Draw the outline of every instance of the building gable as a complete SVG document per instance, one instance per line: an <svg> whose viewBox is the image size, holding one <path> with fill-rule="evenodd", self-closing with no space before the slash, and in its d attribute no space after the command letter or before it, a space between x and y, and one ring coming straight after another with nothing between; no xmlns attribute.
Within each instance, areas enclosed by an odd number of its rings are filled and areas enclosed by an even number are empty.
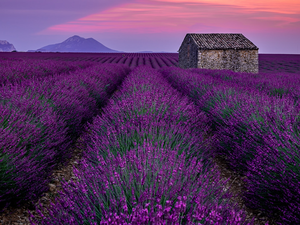
<svg viewBox="0 0 300 225"><path fill-rule="evenodd" d="M201 34L193 33L188 33L185 38L184 41L188 40L187 39L187 38L191 38L193 42L197 45L199 49L208 50L235 49L240 50L238 49L251 50L258 50L258 47L256 46L248 39L242 34L226 33L209 33L205 34L199 33ZM181 45L178 51L179 52L181 48L182 44Z"/></svg>

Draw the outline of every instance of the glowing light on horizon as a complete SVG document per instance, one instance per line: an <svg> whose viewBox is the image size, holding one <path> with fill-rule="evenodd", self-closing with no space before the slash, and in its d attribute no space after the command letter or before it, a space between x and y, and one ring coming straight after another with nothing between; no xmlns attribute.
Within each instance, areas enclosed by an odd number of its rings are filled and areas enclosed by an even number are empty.
<svg viewBox="0 0 300 225"><path fill-rule="evenodd" d="M227 1L221 0L190 0L186 1L183 1L187 4L193 3L191 4L203 3L219 5L230 5L235 6L242 7L246 9L253 9L256 11L273 12L287 14L299 14L300 10L300 1L298 0L250 0L252 1L246 0L225 0ZM182 0L154 0L152 1L158 2L179 3L183 3L183 2Z"/></svg>
<svg viewBox="0 0 300 225"><path fill-rule="evenodd" d="M134 3L122 4L96 14L89 15L80 19L63 24L59 24L48 28L38 34L61 32L101 32L103 31L143 33L154 33L163 32L167 33L178 32L189 32L194 31L215 32L230 30L230 32L236 32L244 30L251 31L256 31L270 29L270 25L274 27L280 27L288 26L292 23L300 21L300 4L299 0L266 0L262 2L259 0L252 0L251 2L244 0L229 0L225 3L220 0L189 0L188 2L180 0L138 0ZM259 27L256 23L260 20ZM263 11L268 14L262 15ZM257 12L260 13L258 17Z"/></svg>

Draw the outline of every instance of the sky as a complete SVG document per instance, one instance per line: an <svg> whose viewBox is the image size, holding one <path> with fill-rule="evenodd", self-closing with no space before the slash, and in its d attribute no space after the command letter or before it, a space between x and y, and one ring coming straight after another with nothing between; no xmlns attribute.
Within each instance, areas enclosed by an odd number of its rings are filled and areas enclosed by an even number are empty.
<svg viewBox="0 0 300 225"><path fill-rule="evenodd" d="M17 51L35 50L50 44L60 43L72 36L78 35L84 38L93 38L109 48L115 50L129 52L147 51L162 52L177 52L184 38L187 33L241 33L258 47L261 54L300 54L300 0L188 0L184 1L180 0L50 0L0 0L0 40L5 40L13 44Z"/></svg>

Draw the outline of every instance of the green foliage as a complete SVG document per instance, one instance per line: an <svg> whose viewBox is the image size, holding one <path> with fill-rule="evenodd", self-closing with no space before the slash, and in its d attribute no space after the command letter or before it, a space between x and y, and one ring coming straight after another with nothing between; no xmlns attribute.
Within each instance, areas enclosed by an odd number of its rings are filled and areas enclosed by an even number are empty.
<svg viewBox="0 0 300 225"><path fill-rule="evenodd" d="M231 107L227 105L225 107L221 112L222 118L225 119L225 120L230 118L235 110L236 109L234 109Z"/></svg>
<svg viewBox="0 0 300 225"><path fill-rule="evenodd" d="M0 196L1 196L8 193L6 192L9 190L13 190L13 186L14 188L16 185L16 180L15 182L12 178L16 176L17 175L12 174L11 170L12 171L16 171L16 166L11 164L11 160L8 154L4 154L3 152L3 148L1 148L0 151ZM0 203L0 207L1 205L3 203Z"/></svg>
<svg viewBox="0 0 300 225"><path fill-rule="evenodd" d="M226 81L230 81L234 79L231 77L225 76L222 78Z"/></svg>
<svg viewBox="0 0 300 225"><path fill-rule="evenodd" d="M281 98L282 98L283 95L289 93L289 91L287 89L283 88L273 88L275 89L271 89L269 93L270 93L271 96L275 96Z"/></svg>

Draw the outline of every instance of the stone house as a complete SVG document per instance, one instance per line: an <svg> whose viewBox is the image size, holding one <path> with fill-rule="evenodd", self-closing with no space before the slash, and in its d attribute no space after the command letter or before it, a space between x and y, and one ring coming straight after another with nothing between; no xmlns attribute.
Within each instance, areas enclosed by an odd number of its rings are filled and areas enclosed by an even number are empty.
<svg viewBox="0 0 300 225"><path fill-rule="evenodd" d="M207 34L201 33L187 33L178 51L179 53L179 67L186 69L191 68L217 69L222 70L231 70L237 72L258 73L258 47L256 46L242 34L228 33L211 33Z"/></svg>

